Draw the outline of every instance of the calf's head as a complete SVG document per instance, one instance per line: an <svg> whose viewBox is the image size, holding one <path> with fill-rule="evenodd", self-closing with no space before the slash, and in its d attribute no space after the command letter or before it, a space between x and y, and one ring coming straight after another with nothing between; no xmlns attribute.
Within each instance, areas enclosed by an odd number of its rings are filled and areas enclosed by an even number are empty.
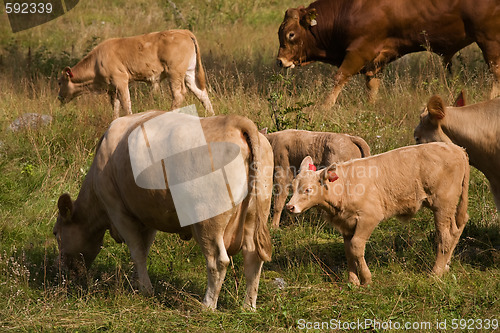
<svg viewBox="0 0 500 333"><path fill-rule="evenodd" d="M442 125L443 120L446 114L446 108L442 100L439 96L436 95L431 97L427 105L420 116L420 122L414 130L414 138L417 144L432 142L451 142L450 138L443 132Z"/></svg>
<svg viewBox="0 0 500 333"><path fill-rule="evenodd" d="M312 37L309 30L311 26L317 25L315 18L316 16L316 9L306 9L302 6L298 8L291 8L286 11L284 19L278 31L278 36L280 45L277 58L277 65L286 68L296 66L308 61L307 54L308 42Z"/></svg>
<svg viewBox="0 0 500 333"><path fill-rule="evenodd" d="M336 167L335 163L327 168L317 171L310 156L306 156L303 160L300 167L299 173L292 183L293 195L286 207L289 212L298 214L314 206L327 206L326 199L327 192L329 189L329 183L333 182L339 178L335 173Z"/></svg>
<svg viewBox="0 0 500 333"><path fill-rule="evenodd" d="M419 124L414 131L414 137L417 144L432 142L449 142L453 141L442 131L442 124L446 114L446 107L439 96L436 95L431 97L421 115ZM461 91L457 97L453 105L455 107L461 107L466 105L463 91Z"/></svg>
<svg viewBox="0 0 500 333"><path fill-rule="evenodd" d="M61 267L78 274L83 270L91 265L101 248L104 232L95 231L82 221L81 217L75 211L73 202L68 194L64 194L59 197L58 204L58 217L53 229L53 233L57 240L59 251L59 263Z"/></svg>
<svg viewBox="0 0 500 333"><path fill-rule="evenodd" d="M73 75L72 71L70 67L66 67L62 72L59 78L58 82L59 88L58 98L63 104L70 101L81 93L76 87L72 81Z"/></svg>

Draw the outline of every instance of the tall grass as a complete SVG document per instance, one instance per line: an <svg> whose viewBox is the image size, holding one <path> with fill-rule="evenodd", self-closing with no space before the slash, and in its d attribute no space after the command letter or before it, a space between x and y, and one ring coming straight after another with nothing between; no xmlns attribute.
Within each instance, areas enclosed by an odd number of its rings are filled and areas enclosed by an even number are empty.
<svg viewBox="0 0 500 333"><path fill-rule="evenodd" d="M320 103L332 87L333 67L318 63L294 70L280 71L273 65L278 46L277 30L286 8L297 5L291 1L232 1L220 0L138 1L83 1L65 16L39 27L15 34L9 33L6 15L0 16L0 292L0 329L10 331L258 331L296 331L301 318L311 322L335 320L352 321L367 319L430 322L457 319L498 319L500 233L493 202L484 176L476 170L472 170L469 209L470 219L455 253L451 272L441 279L428 275L435 257L432 213L423 211L407 224L392 219L380 224L367 245L366 258L374 277L373 286L358 289L347 283L345 258L341 236L324 222L322 215L314 210L296 217L283 214L283 228L272 232L274 260L264 265L256 313L247 313L241 307L245 289L242 258L237 254L229 267L220 297L218 312L205 311L200 305L206 282L204 259L194 241L184 243L176 235L158 234L149 257L149 270L155 289L155 297L145 298L135 293L130 284L133 269L126 246L115 243L106 235L103 249L81 285L61 275L55 262L57 246L51 232L56 216L56 200L61 193L68 192L75 198L92 161L96 145L112 119L111 108L105 95L85 95L62 107L57 101L57 75L64 66L73 65L99 42L109 37L126 36L172 28L190 28L198 37L209 84L209 94L217 114L240 114L271 130L276 130L272 112L282 112L288 127L348 133L364 137L375 154L413 143L413 130L418 122L420 112L430 95L437 93L451 103L458 92L464 89L468 103L484 100L489 94L491 79L478 48L472 46L460 52L453 62L453 74L447 74L438 57L430 53L410 55L388 66L383 75L379 99L373 104L368 103L363 77L355 76L341 94L337 105L330 109L321 108ZM152 95L148 86L138 83L131 87L132 110L168 109L171 102L167 89L159 96ZM6 128L14 119L29 111L53 116L51 125L13 133ZM289 113L283 111L296 106L298 102L308 106ZM186 103L195 103L201 109L196 98L188 95Z"/></svg>

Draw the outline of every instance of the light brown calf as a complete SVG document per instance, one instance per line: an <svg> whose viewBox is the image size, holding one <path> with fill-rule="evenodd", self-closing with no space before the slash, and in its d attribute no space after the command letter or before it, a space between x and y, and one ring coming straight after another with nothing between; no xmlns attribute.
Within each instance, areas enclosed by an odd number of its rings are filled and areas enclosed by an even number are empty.
<svg viewBox="0 0 500 333"><path fill-rule="evenodd" d="M345 161L356 158L370 156L370 149L367 143L360 137L344 134L321 132L315 132L291 129L272 133L266 135L273 149L275 169L274 178L274 203L272 225L273 228L279 228L281 214L291 187L292 180L297 175L302 159L307 156L311 156L315 164L319 166L324 167L331 165L332 163Z"/></svg>
<svg viewBox="0 0 500 333"><path fill-rule="evenodd" d="M332 165L320 171L313 171L312 159L308 156L302 162L299 174L292 184L294 193L286 208L293 213L300 213L314 206L319 206L329 214L330 221L343 235L349 274L349 282L358 285L371 283L371 274L364 257L365 245L376 226L383 220L395 216L402 218L410 218L423 206L430 208L434 213L437 243L437 258L432 271L439 277L449 269L449 263L454 249L468 219L467 211L469 172L468 158L463 149L452 144L440 143L404 147L375 156Z"/></svg>
<svg viewBox="0 0 500 333"><path fill-rule="evenodd" d="M444 142L452 142L466 149L470 159L470 163L484 174L490 183L490 188L493 194L497 210L500 211L500 98L462 107L447 107L439 96L432 96L420 117L420 122L413 133L417 143L423 143L439 141Z"/></svg>
<svg viewBox="0 0 500 333"><path fill-rule="evenodd" d="M121 106L127 114L132 114L129 87L129 81L141 81L153 84L153 91L158 91L160 81L168 79L173 100L171 109L179 108L183 102L187 86L202 103L208 114L214 115L213 109L206 90L205 73L202 65L199 47L195 37L189 30L171 30L167 31L157 32L132 37L108 39L96 46L88 55L72 68L66 66L59 79L59 99L64 103L86 92L92 91L108 93L114 110L114 118L119 117Z"/></svg>

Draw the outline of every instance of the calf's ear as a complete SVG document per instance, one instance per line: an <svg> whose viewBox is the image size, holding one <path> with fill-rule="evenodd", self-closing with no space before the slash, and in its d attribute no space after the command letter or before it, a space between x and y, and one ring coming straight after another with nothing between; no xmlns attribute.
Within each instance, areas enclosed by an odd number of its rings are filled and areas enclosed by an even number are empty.
<svg viewBox="0 0 500 333"><path fill-rule="evenodd" d="M444 118L445 116L445 106L442 100L439 96L435 95L433 96L432 96L428 102L427 107L428 112L432 119L436 120L440 120Z"/></svg>
<svg viewBox="0 0 500 333"><path fill-rule="evenodd" d="M65 75L71 79L72 77L73 79L73 74L71 68L67 66L67 67L64 68L63 73Z"/></svg>
<svg viewBox="0 0 500 333"><path fill-rule="evenodd" d="M299 173L304 171L306 170L310 170L310 166L308 165L314 165L314 163L311 157L310 156L306 156L301 163L299 170Z"/></svg>
<svg viewBox="0 0 500 333"><path fill-rule="evenodd" d="M455 107L461 107L466 105L465 101L464 94L463 90L462 90L457 97L453 105Z"/></svg>
<svg viewBox="0 0 500 333"><path fill-rule="evenodd" d="M71 217L73 210L73 203L69 194L68 193L64 193L59 197L57 206L58 204L59 213L64 219L65 220L69 220Z"/></svg>
<svg viewBox="0 0 500 333"><path fill-rule="evenodd" d="M323 169L322 173L320 178L325 182L333 182L337 180L339 178L337 174L336 173L336 168L337 170L336 164L332 164L327 168Z"/></svg>

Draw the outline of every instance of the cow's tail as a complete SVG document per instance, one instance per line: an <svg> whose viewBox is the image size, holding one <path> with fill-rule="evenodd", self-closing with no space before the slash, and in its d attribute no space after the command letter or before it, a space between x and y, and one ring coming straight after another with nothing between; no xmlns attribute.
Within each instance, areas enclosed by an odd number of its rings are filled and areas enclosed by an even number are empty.
<svg viewBox="0 0 500 333"><path fill-rule="evenodd" d="M192 34L191 33L191 38L195 47L196 59L196 63L195 78L197 87L201 90L206 90L206 81L205 72L202 64L200 51L198 43L196 37Z"/></svg>
<svg viewBox="0 0 500 333"><path fill-rule="evenodd" d="M356 136L350 136L351 140L359 149L361 153L361 157L367 157L371 155L370 151L370 147L368 145L365 140L360 137Z"/></svg>
<svg viewBox="0 0 500 333"><path fill-rule="evenodd" d="M270 261L272 253L271 239L269 231L267 227L267 216L265 207L261 207L261 203L258 196L259 186L258 188L259 174L263 172L260 170L262 161L260 160L261 154L261 147L258 130L255 124L249 119L241 117L237 117L237 126L241 131L246 139L251 151L252 159L252 163L250 164L249 177L250 184L249 195L255 196L255 213L256 219L255 223L254 240L259 257L264 261Z"/></svg>
<svg viewBox="0 0 500 333"><path fill-rule="evenodd" d="M468 191L469 187L470 169L468 157L467 153L464 152L465 165L464 176L462 182L462 191L459 203L457 207L455 219L456 226L458 230L462 230L468 220L467 207L468 209Z"/></svg>

